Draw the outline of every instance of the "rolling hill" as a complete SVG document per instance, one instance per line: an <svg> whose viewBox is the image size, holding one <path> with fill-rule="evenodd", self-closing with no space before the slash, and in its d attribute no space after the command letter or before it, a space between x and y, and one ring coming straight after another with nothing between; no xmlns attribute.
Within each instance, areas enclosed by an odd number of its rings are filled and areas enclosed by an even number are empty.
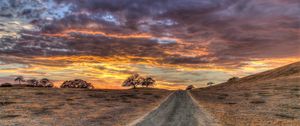
<svg viewBox="0 0 300 126"><path fill-rule="evenodd" d="M300 76L300 62L295 62L297 63L294 63L281 67L267 71L260 73L248 76L240 79L240 82L247 82L263 80L274 79L283 77L294 76Z"/></svg>
<svg viewBox="0 0 300 126"><path fill-rule="evenodd" d="M201 105L215 116L219 120L222 125L227 126L233 125L238 126L250 126L254 125L275 126L300 126L300 62L296 62L285 66L241 78L237 81L231 82L227 82L206 88L201 88L193 90L192 91L193 96L198 100Z"/></svg>

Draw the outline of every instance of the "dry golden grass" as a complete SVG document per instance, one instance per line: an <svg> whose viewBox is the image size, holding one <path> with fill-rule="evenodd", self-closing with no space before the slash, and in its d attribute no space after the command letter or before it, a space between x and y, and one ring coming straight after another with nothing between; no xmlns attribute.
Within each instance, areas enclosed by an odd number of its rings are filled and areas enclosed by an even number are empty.
<svg viewBox="0 0 300 126"><path fill-rule="evenodd" d="M278 78L266 80L260 80L252 81L248 83L246 81L237 83L225 84L213 87L202 89L197 89L192 91L192 93L202 106L212 113L224 126L292 126L300 126L300 76L286 76Z"/></svg>
<svg viewBox="0 0 300 126"><path fill-rule="evenodd" d="M220 122L222 124L226 126L276 126L300 126L300 62L299 62L271 70L242 78L235 82L228 82L203 89L197 89L192 91L193 94L200 103L203 106L213 114Z"/></svg>
<svg viewBox="0 0 300 126"><path fill-rule="evenodd" d="M155 106L159 104L161 100L165 98L171 91L156 89L147 89L125 90L96 90L74 89L62 89L40 88L12 87L5 88L0 88L0 126L13 125L40 126L45 125L72 126L100 126L113 126L124 125L132 121L150 110Z"/></svg>

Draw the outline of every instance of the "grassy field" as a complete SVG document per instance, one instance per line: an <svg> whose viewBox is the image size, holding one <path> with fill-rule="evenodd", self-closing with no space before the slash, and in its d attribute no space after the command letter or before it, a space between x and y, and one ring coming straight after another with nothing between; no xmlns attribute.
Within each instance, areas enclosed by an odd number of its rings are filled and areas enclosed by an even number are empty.
<svg viewBox="0 0 300 126"><path fill-rule="evenodd" d="M158 89L114 90L97 90L75 89L28 88L26 87L10 87L4 88L0 88L0 126L12 125L39 126L51 125L66 126L113 126L124 125L134 120L153 108L153 107L158 105L171 91Z"/></svg>
<svg viewBox="0 0 300 126"><path fill-rule="evenodd" d="M193 96L197 99L202 106L210 112L225 126L291 126L300 126L300 77L284 77L286 78L275 79L271 80L259 81L247 83L242 83L228 84L221 86L212 87L204 89L197 89L192 91Z"/></svg>

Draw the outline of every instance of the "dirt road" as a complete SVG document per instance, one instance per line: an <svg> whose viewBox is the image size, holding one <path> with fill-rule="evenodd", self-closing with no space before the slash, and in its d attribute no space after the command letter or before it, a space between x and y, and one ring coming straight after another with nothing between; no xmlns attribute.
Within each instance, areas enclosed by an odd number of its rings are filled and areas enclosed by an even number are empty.
<svg viewBox="0 0 300 126"><path fill-rule="evenodd" d="M177 91L173 94L164 102L156 109L148 114L148 115L141 119L136 123L131 125L140 126L216 126L218 125L211 116L202 110L201 110L196 102L190 95L187 91Z"/></svg>

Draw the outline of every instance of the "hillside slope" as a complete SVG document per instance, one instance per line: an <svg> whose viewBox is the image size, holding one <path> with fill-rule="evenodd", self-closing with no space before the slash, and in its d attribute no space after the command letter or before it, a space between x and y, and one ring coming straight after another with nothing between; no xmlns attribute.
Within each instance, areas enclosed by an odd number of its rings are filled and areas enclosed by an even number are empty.
<svg viewBox="0 0 300 126"><path fill-rule="evenodd" d="M250 126L254 125L275 126L284 126L288 125L295 126L300 126L300 62L299 62L264 72L245 77L233 82L228 82L206 88L192 90L192 93L202 106L214 115L223 125L228 126L234 125L237 126Z"/></svg>
<svg viewBox="0 0 300 126"><path fill-rule="evenodd" d="M247 82L261 80L275 79L277 78L291 76L300 76L300 62L295 62L297 63L294 63L281 67L267 71L260 73L248 76L240 79L241 82Z"/></svg>

